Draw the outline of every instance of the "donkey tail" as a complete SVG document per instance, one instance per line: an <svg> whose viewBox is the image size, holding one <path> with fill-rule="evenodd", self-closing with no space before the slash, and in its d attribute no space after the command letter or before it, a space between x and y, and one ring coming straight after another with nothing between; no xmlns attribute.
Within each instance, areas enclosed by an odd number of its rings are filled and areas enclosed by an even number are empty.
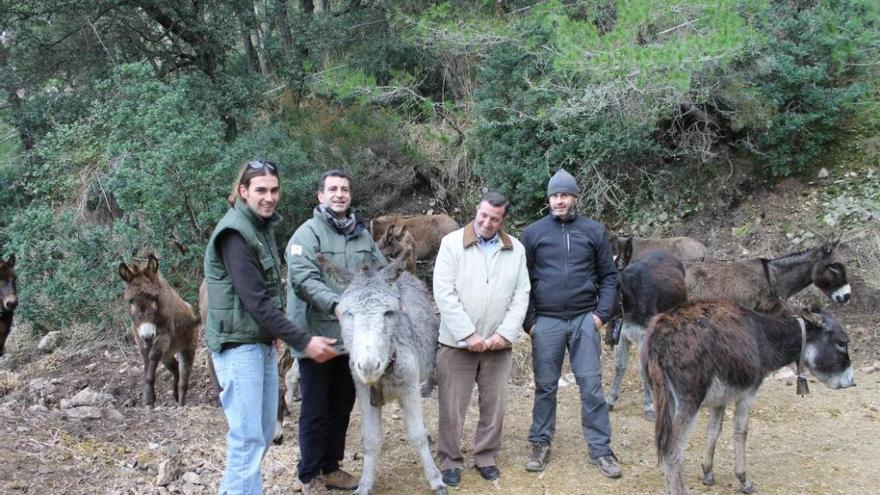
<svg viewBox="0 0 880 495"><path fill-rule="evenodd" d="M655 319L651 324L642 349L641 363L643 368L643 372L647 382L645 386L650 387L653 396L655 412L655 443L659 464L670 452L673 445L673 430L672 425L676 407L670 380L664 369L663 362L663 337L660 332L653 331L655 324L660 323Z"/></svg>

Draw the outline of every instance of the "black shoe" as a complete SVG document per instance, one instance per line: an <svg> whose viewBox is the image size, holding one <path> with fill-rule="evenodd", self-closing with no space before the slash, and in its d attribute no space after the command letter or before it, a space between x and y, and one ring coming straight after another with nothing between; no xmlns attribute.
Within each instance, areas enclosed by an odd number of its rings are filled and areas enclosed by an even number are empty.
<svg viewBox="0 0 880 495"><path fill-rule="evenodd" d="M500 470L494 465L490 466L482 466L484 467L476 466L475 467L479 472L484 479L489 481L493 481L500 478Z"/></svg>
<svg viewBox="0 0 880 495"><path fill-rule="evenodd" d="M460 485L461 479L461 470L458 468L454 468L450 469L444 470L441 471L443 483L450 487L456 487Z"/></svg>

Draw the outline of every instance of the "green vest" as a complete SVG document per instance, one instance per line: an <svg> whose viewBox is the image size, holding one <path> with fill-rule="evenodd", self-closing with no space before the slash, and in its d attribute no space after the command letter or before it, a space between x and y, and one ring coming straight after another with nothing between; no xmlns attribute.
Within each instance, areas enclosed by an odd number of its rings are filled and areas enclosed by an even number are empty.
<svg viewBox="0 0 880 495"><path fill-rule="evenodd" d="M262 268L267 295L282 309L281 266L278 254L273 228L280 220L280 216L276 212L268 221L258 216L241 200L237 199L234 206L230 208L214 229L206 249L204 260L204 272L207 285L207 315L204 327L206 344L211 351L219 352L224 343L247 343L270 342L275 337L268 330L261 328L253 318L245 309L233 286L216 244L217 237L224 231L233 230L239 233L254 252L258 254L260 264Z"/></svg>

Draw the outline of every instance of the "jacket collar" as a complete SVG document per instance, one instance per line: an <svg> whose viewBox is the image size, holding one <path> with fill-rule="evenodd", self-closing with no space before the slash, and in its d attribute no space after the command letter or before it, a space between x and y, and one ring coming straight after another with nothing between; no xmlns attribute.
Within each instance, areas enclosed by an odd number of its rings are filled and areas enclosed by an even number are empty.
<svg viewBox="0 0 880 495"><path fill-rule="evenodd" d="M463 248L467 248L478 243L473 221L464 227L463 238ZM499 231L499 239L502 245L501 250L509 250L513 248L512 242L509 236L503 231Z"/></svg>
<svg viewBox="0 0 880 495"><path fill-rule="evenodd" d="M243 215L244 217L258 229L263 230L267 228L273 228L282 221L282 217L277 211L273 213L271 217L267 219L261 217L248 207L246 203L239 198L236 198L233 208Z"/></svg>

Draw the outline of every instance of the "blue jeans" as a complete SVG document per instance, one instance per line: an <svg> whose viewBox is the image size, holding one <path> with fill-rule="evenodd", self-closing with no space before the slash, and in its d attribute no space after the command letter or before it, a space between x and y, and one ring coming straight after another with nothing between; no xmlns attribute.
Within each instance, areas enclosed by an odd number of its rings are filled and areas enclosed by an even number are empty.
<svg viewBox="0 0 880 495"><path fill-rule="evenodd" d="M228 424L226 469L219 490L219 495L262 495L261 461L273 439L278 405L278 375L275 348L271 345L255 343L237 346L211 355L221 388L220 399Z"/></svg>
<svg viewBox="0 0 880 495"><path fill-rule="evenodd" d="M600 336L594 325L591 311L567 320L544 316L539 316L531 333L535 382L535 392L532 423L529 433L529 440L533 442L550 443L555 433L558 385L566 348L568 349L573 372L581 394L581 425L591 459L612 454L610 443L611 431L609 413L602 389Z"/></svg>

